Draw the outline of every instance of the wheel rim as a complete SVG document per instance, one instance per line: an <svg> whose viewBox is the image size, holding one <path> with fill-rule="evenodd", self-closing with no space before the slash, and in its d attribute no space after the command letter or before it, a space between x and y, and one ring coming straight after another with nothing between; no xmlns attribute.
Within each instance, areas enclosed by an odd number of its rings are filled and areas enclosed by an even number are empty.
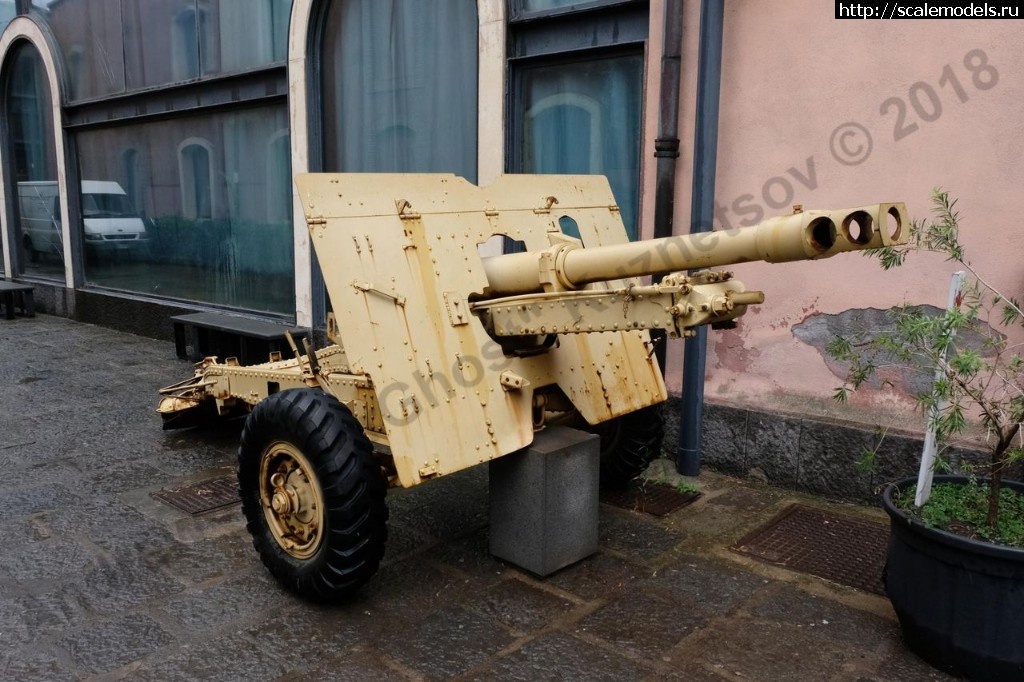
<svg viewBox="0 0 1024 682"><path fill-rule="evenodd" d="M309 559L318 551L325 533L324 513L325 507L323 494L311 463L299 450L289 443L277 441L272 443L265 449L261 458L260 477L261 504L270 530L279 546L295 559Z"/></svg>

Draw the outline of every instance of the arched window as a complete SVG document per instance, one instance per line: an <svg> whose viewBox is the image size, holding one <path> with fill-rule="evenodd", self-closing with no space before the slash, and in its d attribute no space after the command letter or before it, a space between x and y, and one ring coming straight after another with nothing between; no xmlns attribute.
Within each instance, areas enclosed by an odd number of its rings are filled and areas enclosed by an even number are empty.
<svg viewBox="0 0 1024 682"><path fill-rule="evenodd" d="M41 57L35 46L26 41L13 49L4 68L4 80L2 114L7 120L7 130L5 154L9 160L7 195L18 199L11 202L13 230L12 248L17 250L17 272L46 278L64 279L64 249L61 221L61 198L58 191L56 154L51 93Z"/></svg>
<svg viewBox="0 0 1024 682"><path fill-rule="evenodd" d="M324 155L325 171L452 172L475 181L477 170L477 59L478 25L476 0L439 0L427 4L419 0L334 0L327 11L322 50Z"/></svg>
<svg viewBox="0 0 1024 682"><path fill-rule="evenodd" d="M210 142L201 138L189 138L179 146L178 153L182 211L183 217L200 220L213 218L214 202L212 162L212 146Z"/></svg>

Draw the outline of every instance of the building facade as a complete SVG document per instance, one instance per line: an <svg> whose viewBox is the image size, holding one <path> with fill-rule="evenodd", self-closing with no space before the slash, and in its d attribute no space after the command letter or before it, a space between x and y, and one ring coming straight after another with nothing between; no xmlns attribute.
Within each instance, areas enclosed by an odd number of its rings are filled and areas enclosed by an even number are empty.
<svg viewBox="0 0 1024 682"><path fill-rule="evenodd" d="M311 247L290 179L305 171L452 172L484 185L506 172L597 173L608 176L631 238L654 236L660 103L670 96L679 108L679 155L673 197L676 233L689 229L701 2L685 0L5 0L0 3L0 185L3 276L34 283L42 310L157 337L170 335L169 315L207 308L320 327L329 306ZM969 230L963 237L978 261L1010 292L1024 288L1017 256L1024 241L1016 222L1022 173L1024 68L1019 21L838 21L820 1L725 0L715 228L749 225L800 204L824 209L903 199L917 217L927 214L929 189L941 184L960 198ZM822 340L801 332L801 325L861 308L886 308L906 301L942 305L951 266L923 257L896 277L859 258L789 266L746 265L736 273L750 288L765 289L769 302L731 331L711 336L706 389L712 401L826 414L838 370L824 359ZM678 87L662 80L666 16L682 24L681 70ZM910 414L910 397L877 391L858 399L868 411ZM669 348L669 389L680 391L680 349Z"/></svg>

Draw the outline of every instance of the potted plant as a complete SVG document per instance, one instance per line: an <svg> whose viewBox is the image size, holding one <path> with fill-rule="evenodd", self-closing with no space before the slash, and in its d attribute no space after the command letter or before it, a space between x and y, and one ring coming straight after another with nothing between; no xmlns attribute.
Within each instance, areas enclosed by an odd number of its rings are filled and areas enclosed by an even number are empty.
<svg viewBox="0 0 1024 682"><path fill-rule="evenodd" d="M935 373L934 388L916 397L941 452L972 429L982 429L988 452L984 462L960 464L961 476L936 476L929 500L917 495L917 478L893 482L884 491L883 504L892 521L885 584L909 647L934 666L975 679L994 680L1024 679L1024 485L1005 478L1013 464L1024 459L1024 361L1020 344L1024 323L1021 304L974 270L959 239L959 215L947 192L933 191L934 219L912 223L908 245L870 252L886 270L902 265L912 251L935 251L963 267L967 274L945 313L907 305L889 311L890 324L883 330L867 330L833 338L827 349L832 358L850 363L845 383L833 395L842 403L871 377L890 376L894 368ZM941 455L935 461L935 470L949 470L949 464ZM868 464L877 457L877 448L864 453ZM956 343L970 333L975 343ZM931 473L922 468L922 482Z"/></svg>

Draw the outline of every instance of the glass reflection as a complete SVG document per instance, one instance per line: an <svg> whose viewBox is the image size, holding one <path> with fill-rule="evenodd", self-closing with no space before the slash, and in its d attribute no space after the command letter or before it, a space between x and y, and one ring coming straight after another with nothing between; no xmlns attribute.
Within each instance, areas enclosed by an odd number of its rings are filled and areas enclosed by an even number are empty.
<svg viewBox="0 0 1024 682"><path fill-rule="evenodd" d="M633 55L522 69L521 107L522 137L517 141L522 162L521 173L602 174L607 177L620 208L627 232L632 239L636 239L639 204L639 141L641 137L642 82L643 66L642 57Z"/></svg>
<svg viewBox="0 0 1024 682"><path fill-rule="evenodd" d="M170 84L205 76L242 71L284 61L287 53L287 31L291 0L167 0L158 3L151 0L122 0L121 7L124 24L125 82L128 89Z"/></svg>
<svg viewBox="0 0 1024 682"><path fill-rule="evenodd" d="M415 1L344 0L332 2L325 29L323 63L325 162L327 170L406 172L452 172L475 181L477 148L477 16L475 0L446 0L430 3Z"/></svg>
<svg viewBox="0 0 1024 682"><path fill-rule="evenodd" d="M21 273L49 279L64 279L64 261L60 216L61 202L57 186L56 159L50 91L39 53L31 44L24 43L16 48L10 62L5 96L8 136L6 142L13 177L8 181L16 184L16 191L8 190L8 196L18 196L14 203L13 243L18 250L19 269Z"/></svg>
<svg viewBox="0 0 1024 682"><path fill-rule="evenodd" d="M83 231L86 248L86 278L89 284L144 294L282 314L294 314L293 239L291 216L291 184L288 157L279 153L282 131L287 131L287 112L283 105L240 112L184 118L80 133L77 138L83 185Z"/></svg>
<svg viewBox="0 0 1024 682"><path fill-rule="evenodd" d="M69 100L83 99L123 92L125 88L124 51L120 2L91 2L80 0L65 0L52 3L47 14L47 22L55 34L65 61Z"/></svg>

